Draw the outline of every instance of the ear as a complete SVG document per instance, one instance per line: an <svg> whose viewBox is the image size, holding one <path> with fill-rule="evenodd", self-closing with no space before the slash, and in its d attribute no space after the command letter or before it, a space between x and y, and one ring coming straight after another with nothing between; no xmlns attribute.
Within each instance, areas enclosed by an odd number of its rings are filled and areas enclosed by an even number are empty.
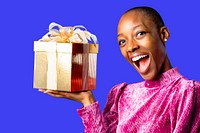
<svg viewBox="0 0 200 133"><path fill-rule="evenodd" d="M168 39L169 39L170 35L168 28L165 26L164 26L160 28L160 36L163 43L164 45Z"/></svg>

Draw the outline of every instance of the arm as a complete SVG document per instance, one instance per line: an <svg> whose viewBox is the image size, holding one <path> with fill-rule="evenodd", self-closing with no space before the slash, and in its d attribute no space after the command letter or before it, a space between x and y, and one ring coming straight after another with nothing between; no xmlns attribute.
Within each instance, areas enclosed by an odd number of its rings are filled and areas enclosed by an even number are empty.
<svg viewBox="0 0 200 133"><path fill-rule="evenodd" d="M54 97L61 98L65 98L76 101L80 102L83 104L83 108L77 110L79 115L80 116L82 120L84 125L85 133L95 133L116 132L116 130L118 123L118 101L124 87L125 87L126 83L122 83L113 87L108 96L107 102L104 110L103 115L100 112L100 108L98 102L96 102L91 91L89 91L73 93L64 92L52 90L43 90L41 89L39 90L50 95Z"/></svg>
<svg viewBox="0 0 200 133"><path fill-rule="evenodd" d="M100 108L98 102L96 102L86 107L84 107L78 110L78 113L82 120L84 125L85 133L103 133L107 132L112 133L116 132L117 127L118 123L118 101L122 91L123 86L124 88L125 83L124 83L114 87L110 92L108 96L107 102L102 115L100 112Z"/></svg>
<svg viewBox="0 0 200 133"><path fill-rule="evenodd" d="M174 132L175 133L183 132L198 133L200 132L200 84L196 84L192 81L191 83L191 81L184 85L180 91L180 94L177 101L177 107L173 109L175 109L177 113L172 116L176 116L175 122L176 122L173 133Z"/></svg>
<svg viewBox="0 0 200 133"><path fill-rule="evenodd" d="M200 82L197 83L197 82L194 84L195 92L194 102L195 101L193 112L193 118L192 122L191 133L199 133L200 131Z"/></svg>

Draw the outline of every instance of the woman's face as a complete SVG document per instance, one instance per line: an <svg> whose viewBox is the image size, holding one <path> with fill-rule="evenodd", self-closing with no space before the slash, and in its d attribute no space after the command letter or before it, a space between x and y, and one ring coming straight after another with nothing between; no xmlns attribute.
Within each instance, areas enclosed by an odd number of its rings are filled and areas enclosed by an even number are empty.
<svg viewBox="0 0 200 133"><path fill-rule="evenodd" d="M118 27L118 42L120 46L120 49L122 54L126 59L139 73L145 80L150 80L156 78L156 77L161 71L169 69L169 64L165 63L166 61L167 56L166 55L166 51L164 43L164 39L163 33L161 29L158 30L154 22L152 22L150 18L142 13L136 11L132 11L123 15L119 22ZM168 69L161 69L161 67L164 67ZM168 33L168 30L163 31Z"/></svg>

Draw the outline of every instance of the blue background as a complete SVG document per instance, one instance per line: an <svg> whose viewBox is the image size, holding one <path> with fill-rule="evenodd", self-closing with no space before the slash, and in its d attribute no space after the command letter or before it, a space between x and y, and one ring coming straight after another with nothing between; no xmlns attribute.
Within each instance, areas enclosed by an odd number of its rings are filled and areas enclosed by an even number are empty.
<svg viewBox="0 0 200 133"><path fill-rule="evenodd" d="M102 110L106 101L108 92L114 85L125 81L131 83L143 80L130 64L121 56L117 42L117 24L120 17L126 10L134 6L145 5L153 7L159 11L171 33L171 36L167 43L167 48L168 54L174 67L178 67L183 76L188 78L200 81L200 74L199 51L200 45L199 40L200 22L199 18L200 6L198 0L185 1L177 2L173 0L152 1L148 0L104 0L98 1L86 0L82 1L74 0L69 1L63 0L50 1L44 0L7 0L1 3L0 13L1 35L1 50L0 54L1 62L0 69L1 73L0 110L0 132L3 133L62 133L83 133L83 128L82 123L75 109L82 107L82 104L64 99L57 99L44 94L33 88L33 71L34 61L33 42L41 38L47 31L49 24L54 21L64 26L83 25L92 33L98 37L100 47L98 57L97 88L94 92L95 97L99 102Z"/></svg>

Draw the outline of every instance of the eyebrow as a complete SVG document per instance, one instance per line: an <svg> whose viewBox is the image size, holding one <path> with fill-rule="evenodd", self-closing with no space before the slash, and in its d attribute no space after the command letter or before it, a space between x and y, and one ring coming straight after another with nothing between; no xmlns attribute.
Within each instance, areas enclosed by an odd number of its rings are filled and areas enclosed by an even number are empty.
<svg viewBox="0 0 200 133"><path fill-rule="evenodd" d="M137 28L142 26L142 24L140 24L131 28L132 31L136 29L137 29ZM123 34L118 34L117 37L121 36Z"/></svg>

